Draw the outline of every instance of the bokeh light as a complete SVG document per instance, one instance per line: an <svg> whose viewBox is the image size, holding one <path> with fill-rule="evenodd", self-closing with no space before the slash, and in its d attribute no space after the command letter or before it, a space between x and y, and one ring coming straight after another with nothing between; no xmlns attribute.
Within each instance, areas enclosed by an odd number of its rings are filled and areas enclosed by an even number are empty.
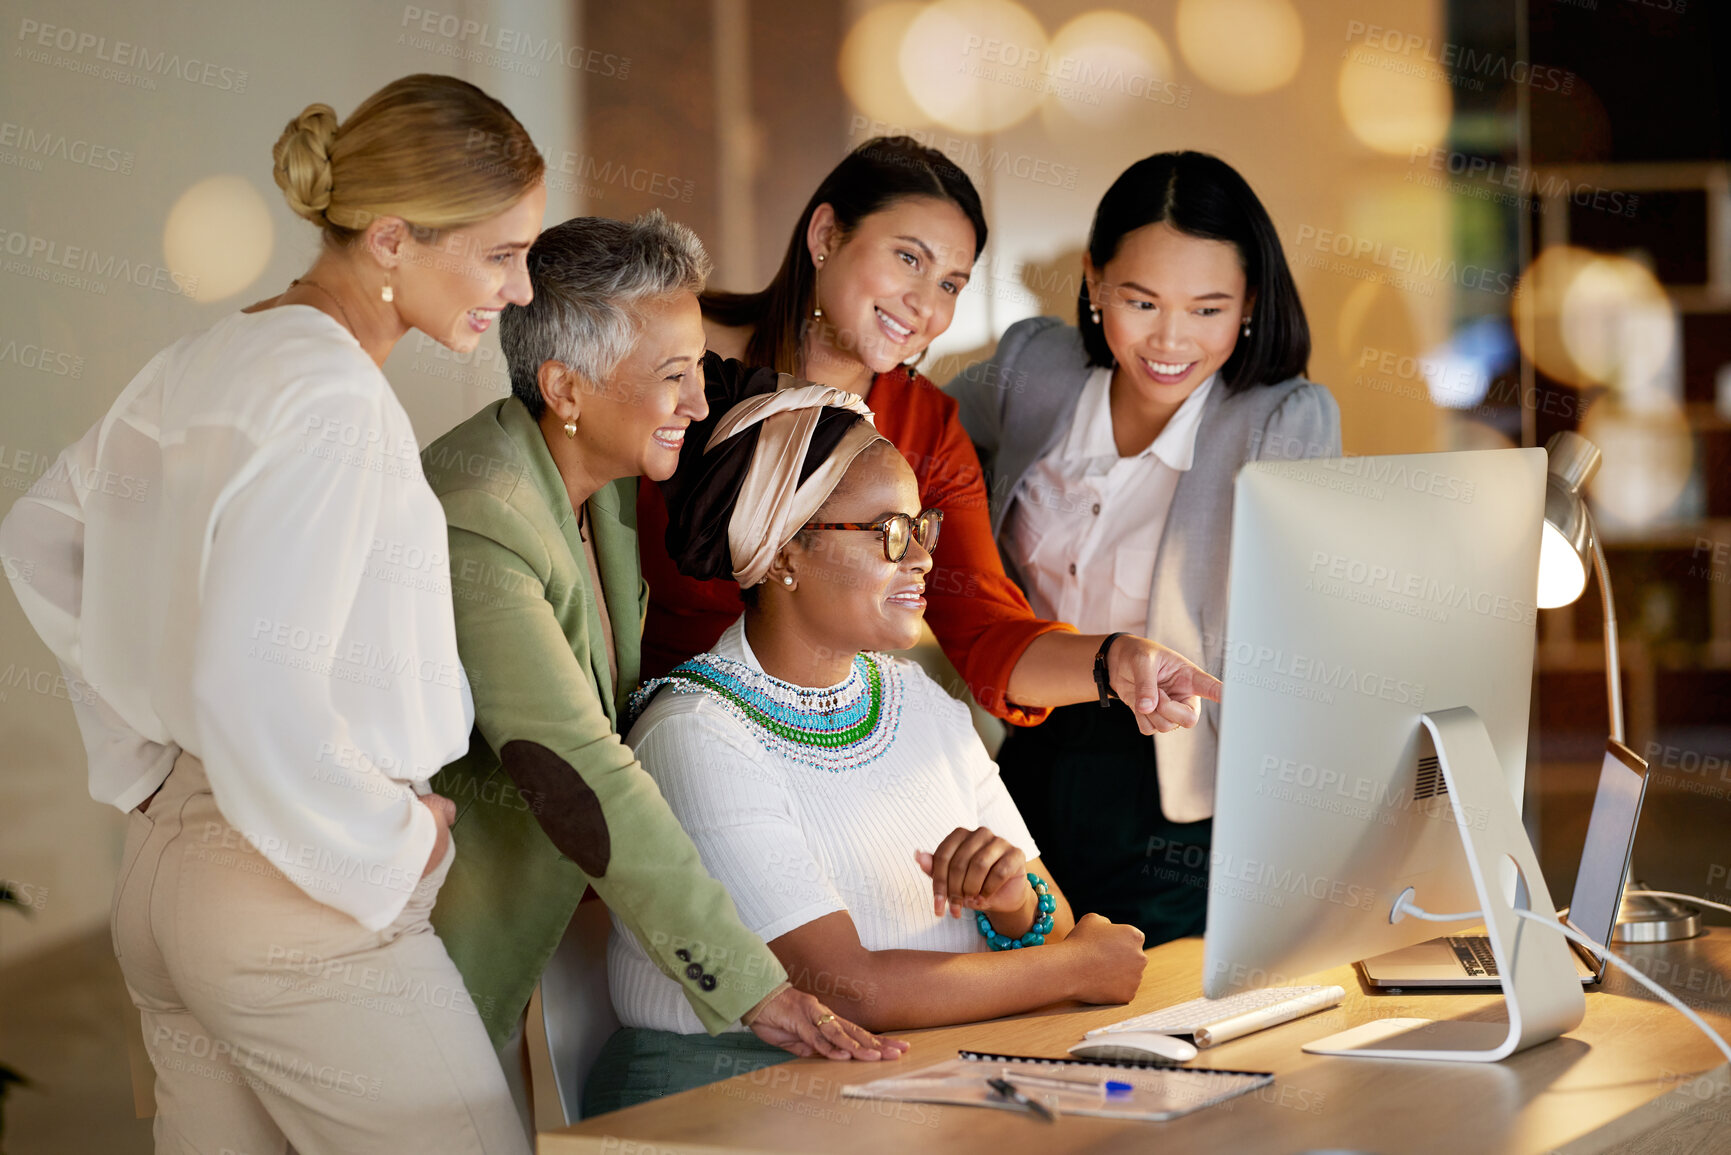
<svg viewBox="0 0 1731 1155"><path fill-rule="evenodd" d="M1094 10L1069 21L1052 38L1050 52L1053 84L1046 105L1090 126L1107 127L1133 114L1145 115L1188 104L1188 93L1176 81L1172 53L1161 36L1143 20L1120 11Z"/></svg>
<svg viewBox="0 0 1731 1155"><path fill-rule="evenodd" d="M1579 432L1603 451L1602 466L1588 486L1599 518L1610 528L1639 528L1663 519L1678 502L1690 480L1693 458L1693 439L1686 416L1676 401L1651 399L1637 408L1615 394L1605 394L1588 407Z"/></svg>
<svg viewBox="0 0 1731 1155"><path fill-rule="evenodd" d="M1271 91L1286 84L1295 76L1303 53L1303 33L1299 15L1289 0L1180 0L1175 18L1179 49L1187 65L1203 82L1220 91L1234 95L1253 95Z"/></svg>
<svg viewBox="0 0 1731 1155"><path fill-rule="evenodd" d="M1600 254L1581 267L1563 291L1559 322L1561 339L1572 361L1589 380L1605 383L1627 395L1643 395L1660 390L1676 344L1676 313L1660 284L1649 270L1627 257Z"/></svg>
<svg viewBox="0 0 1731 1155"><path fill-rule="evenodd" d="M838 58L838 74L848 98L864 115L889 127L919 128L932 123L904 84L899 64L902 44L908 31L925 4L898 1L874 8L855 23L844 40Z"/></svg>
<svg viewBox="0 0 1731 1155"><path fill-rule="evenodd" d="M1513 310L1516 337L1526 355L1543 374L1556 381L1578 387L1594 384L1593 379L1573 359L1563 339L1561 324L1564 300L1572 283L1584 268L1598 258L1587 250L1565 245L1552 245L1541 251L1528 267L1514 295Z"/></svg>
<svg viewBox="0 0 1731 1155"><path fill-rule="evenodd" d="M223 174L197 182L181 195L168 214L163 243L165 262L173 272L197 279L194 298L202 303L220 300L240 292L257 279L269 261L274 245L274 233L267 204L251 183L239 175Z"/></svg>
<svg viewBox="0 0 1731 1155"><path fill-rule="evenodd" d="M898 56L902 81L921 110L933 120L957 131L979 134L1010 128L1033 112L1054 82L1047 72L1050 66L1047 38L1037 18L1012 0L938 0L916 15L905 31Z"/></svg>
<svg viewBox="0 0 1731 1155"><path fill-rule="evenodd" d="M1341 61L1337 87L1338 102L1345 121L1355 137L1378 152L1409 157L1416 148L1437 146L1445 141L1452 113L1452 95L1444 77L1427 73L1437 67L1419 59L1396 55L1360 44Z"/></svg>

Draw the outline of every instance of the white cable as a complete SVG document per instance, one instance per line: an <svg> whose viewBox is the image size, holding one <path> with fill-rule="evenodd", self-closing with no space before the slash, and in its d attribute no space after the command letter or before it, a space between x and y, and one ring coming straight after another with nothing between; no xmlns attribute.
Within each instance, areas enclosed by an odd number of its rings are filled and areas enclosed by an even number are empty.
<svg viewBox="0 0 1731 1155"><path fill-rule="evenodd" d="M1431 913L1417 906L1412 900L1414 888L1410 886L1402 891L1391 908L1389 921L1396 924L1403 916L1409 915L1423 921L1442 922L1450 922L1470 920L1482 921L1482 912L1478 911L1451 913Z"/></svg>
<svg viewBox="0 0 1731 1155"><path fill-rule="evenodd" d="M1731 913L1731 905L1723 904L1695 896L1674 892L1650 890L1631 890L1625 892L1625 897L1652 897L1672 899L1699 906L1709 907L1727 913Z"/></svg>
<svg viewBox="0 0 1731 1155"><path fill-rule="evenodd" d="M1483 917L1482 912L1478 911L1451 913L1433 913L1424 911L1414 906L1408 902L1401 909L1401 913L1426 921L1439 922L1452 922L1468 920L1482 921Z"/></svg>
<svg viewBox="0 0 1731 1155"><path fill-rule="evenodd" d="M1649 977L1605 947L1571 927L1533 911L1511 908L1511 913L1520 918L1553 928L1565 936L1590 950L1599 957L1615 965L1625 973L1678 1010L1711 1039L1720 1051L1731 1061L1731 1046L1693 1010Z"/></svg>
<svg viewBox="0 0 1731 1155"><path fill-rule="evenodd" d="M1677 1010L1712 1040L1716 1047L1731 1061L1731 1045L1694 1011L1649 977L1602 945L1571 927L1533 911L1511 907L1509 912L1518 917L1554 929L1614 965ZM1403 914L1427 921L1452 921L1482 918L1482 912L1468 912L1452 914L1432 914L1413 904L1410 899L1411 887L1396 900L1391 913L1391 922ZM1722 906L1689 896L1664 892L1638 891L1633 893L1651 897L1675 898L1728 909Z"/></svg>

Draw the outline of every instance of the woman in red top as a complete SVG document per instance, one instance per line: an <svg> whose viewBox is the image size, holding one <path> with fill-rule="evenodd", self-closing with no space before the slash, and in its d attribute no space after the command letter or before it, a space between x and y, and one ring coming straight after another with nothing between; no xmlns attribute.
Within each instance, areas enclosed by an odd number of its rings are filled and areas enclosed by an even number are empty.
<svg viewBox="0 0 1731 1155"><path fill-rule="evenodd" d="M957 418L957 403L908 365L944 332L988 233L980 202L969 178L944 155L903 136L868 140L832 170L806 204L776 278L760 293L705 293L701 300L712 351L860 394L874 411L877 427L913 466L924 506L944 511L940 559L926 579L927 622L981 706L1014 725L1036 725L1054 707L1098 698L1094 669L1103 649L1111 690L1133 708L1144 734L1195 724L1197 695L1217 700L1219 683L1186 659L1150 640L1129 635L1080 635L1068 624L1039 620L1004 570L991 532L986 491L977 454ZM658 488L645 482L639 493L639 541L651 597L643 641L645 678L662 674L685 659L709 649L745 608L736 582L691 580L676 571L665 543L669 515Z"/></svg>

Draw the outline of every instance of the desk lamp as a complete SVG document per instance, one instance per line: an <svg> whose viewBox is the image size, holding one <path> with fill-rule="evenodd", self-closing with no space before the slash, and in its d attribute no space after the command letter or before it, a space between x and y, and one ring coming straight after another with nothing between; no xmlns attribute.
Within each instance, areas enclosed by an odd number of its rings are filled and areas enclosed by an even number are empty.
<svg viewBox="0 0 1731 1155"><path fill-rule="evenodd" d="M1584 592L1590 567L1598 581L1603 604L1610 737L1622 744L1626 741L1621 695L1618 633L1611 586L1601 539L1581 490L1599 469L1602 455L1597 446L1574 432L1560 431L1547 441L1548 466L1537 602L1539 608L1557 608L1574 602ZM1657 942L1694 937L1701 933L1699 912L1669 899L1625 896L1614 937L1619 942ZM1647 889L1638 882L1635 890Z"/></svg>

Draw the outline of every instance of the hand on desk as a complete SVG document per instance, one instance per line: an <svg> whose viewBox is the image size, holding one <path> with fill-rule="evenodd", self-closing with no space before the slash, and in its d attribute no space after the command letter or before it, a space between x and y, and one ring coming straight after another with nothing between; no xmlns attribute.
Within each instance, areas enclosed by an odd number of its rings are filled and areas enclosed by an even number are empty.
<svg viewBox="0 0 1731 1155"><path fill-rule="evenodd" d="M1148 958L1143 950L1144 934L1134 925L1114 923L1098 914L1083 914L1064 941L1050 948L1085 953L1075 970L1082 984L1072 996L1080 1001L1093 1004L1120 1004L1130 1002L1136 995Z"/></svg>
<svg viewBox="0 0 1731 1155"><path fill-rule="evenodd" d="M804 1058L819 1055L832 1060L855 1059L869 1061L899 1059L909 1046L905 1040L874 1035L846 1019L838 1017L810 994L788 987L762 1007L748 1028L762 1040Z"/></svg>

